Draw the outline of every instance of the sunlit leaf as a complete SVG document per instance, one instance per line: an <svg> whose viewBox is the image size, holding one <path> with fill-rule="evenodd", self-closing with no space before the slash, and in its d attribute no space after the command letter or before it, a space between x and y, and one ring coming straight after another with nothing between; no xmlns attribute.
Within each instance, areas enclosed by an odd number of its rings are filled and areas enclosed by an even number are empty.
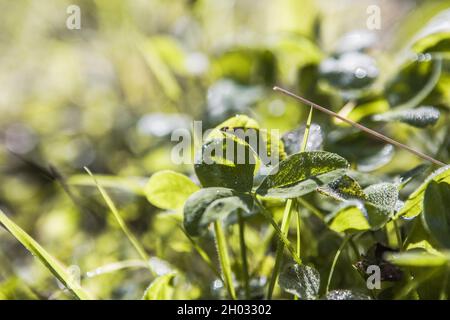
<svg viewBox="0 0 450 320"><path fill-rule="evenodd" d="M292 155L282 162L266 177L258 188L257 193L264 196L283 198L293 198L301 196L313 191L318 187L334 181L344 175L349 165L345 159L336 154L323 151L312 151L310 152L305 152Z"/></svg>
<svg viewBox="0 0 450 320"><path fill-rule="evenodd" d="M386 259L396 265L408 267L436 267L444 265L450 262L450 253L446 253L434 254L424 251L418 250L406 251L408 252L386 254Z"/></svg>
<svg viewBox="0 0 450 320"><path fill-rule="evenodd" d="M396 215L395 217L413 218L421 213L423 209L423 203L424 193L426 188L431 181L434 181L438 183L443 182L450 183L450 166L446 166L437 170L427 177L424 183L423 183L409 196L404 205Z"/></svg>
<svg viewBox="0 0 450 320"><path fill-rule="evenodd" d="M414 43L412 47L415 52L432 52L447 51L450 46L450 26L449 22L450 18L450 10L445 10L437 15L416 35L414 39Z"/></svg>
<svg viewBox="0 0 450 320"><path fill-rule="evenodd" d="M152 282L146 290L141 300L168 300L172 299L174 289L171 285L171 283L176 274L175 272L171 272L160 276L153 280Z"/></svg>
<svg viewBox="0 0 450 320"><path fill-rule="evenodd" d="M364 203L357 201L350 201L338 209L327 218L327 220L331 220L329 228L337 232L348 232L350 233L359 231L376 230L384 226L384 225L389 219L389 212L370 203Z"/></svg>
<svg viewBox="0 0 450 320"><path fill-rule="evenodd" d="M188 197L195 192L199 190L199 187L187 177L179 173L172 171L166 170L158 172L151 176L145 188L145 193L149 202L162 209L177 209L183 206Z"/></svg>
<svg viewBox="0 0 450 320"><path fill-rule="evenodd" d="M361 187L358 182L349 176L345 175L340 178L323 187L320 187L316 190L321 193L341 201L353 199L359 199L364 200L366 199L366 195Z"/></svg>
<svg viewBox="0 0 450 320"><path fill-rule="evenodd" d="M370 186L363 190L367 197L367 201L373 204L378 207L381 207L389 211L393 212L396 206L398 199L399 193L396 185L389 183L381 183Z"/></svg>

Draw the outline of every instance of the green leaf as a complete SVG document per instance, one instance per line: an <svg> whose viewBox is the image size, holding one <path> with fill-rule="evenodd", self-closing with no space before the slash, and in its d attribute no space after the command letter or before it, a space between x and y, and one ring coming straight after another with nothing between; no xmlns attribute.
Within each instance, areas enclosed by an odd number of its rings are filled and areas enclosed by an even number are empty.
<svg viewBox="0 0 450 320"><path fill-rule="evenodd" d="M175 272L171 272L160 276L154 279L147 289L145 291L142 300L168 300L172 299L173 293L173 289L171 283L176 274Z"/></svg>
<svg viewBox="0 0 450 320"><path fill-rule="evenodd" d="M266 159L261 155L266 155L270 157L272 151L278 152L278 157L282 160L287 157L283 141L272 130L260 129L259 125L257 121L245 115L237 115L220 124L209 134L207 139L222 138L225 132L234 136L240 141L247 143L262 160ZM265 165L269 165L268 161L263 161Z"/></svg>
<svg viewBox="0 0 450 320"><path fill-rule="evenodd" d="M390 111L385 113L374 115L372 118L373 121L386 122L402 122L410 125L416 127L422 128L436 124L440 116L439 110L433 107L426 106L413 109L407 109Z"/></svg>
<svg viewBox="0 0 450 320"><path fill-rule="evenodd" d="M318 187L317 191L323 194L331 197L337 200L343 201L347 200L354 199L366 200L366 195L361 187L358 182L349 176L345 175L340 178L323 187Z"/></svg>
<svg viewBox="0 0 450 320"><path fill-rule="evenodd" d="M334 290L329 292L328 292L325 297L326 300L370 300L372 299L368 296L364 294L350 290Z"/></svg>
<svg viewBox="0 0 450 320"><path fill-rule="evenodd" d="M199 187L186 176L176 172L168 170L164 170L156 173L150 178L145 188L145 194L149 202L155 206L162 209L172 209L174 210L182 207L189 196L199 190Z"/></svg>
<svg viewBox="0 0 450 320"><path fill-rule="evenodd" d="M363 231L368 230L371 228L369 223L367 219L360 208L360 205L353 204L344 207L333 214L333 219L330 224L331 229L337 232L346 232Z"/></svg>
<svg viewBox="0 0 450 320"><path fill-rule="evenodd" d="M439 253L437 254L419 250L412 250L407 252L397 253L386 253L385 259L396 265L400 266L409 267L436 267L444 265L450 262L450 252Z"/></svg>
<svg viewBox="0 0 450 320"><path fill-rule="evenodd" d="M253 178L256 162L253 152L248 144L243 142L236 138L228 135L221 139L213 139L205 143L202 147L201 158L194 167L196 174L200 181L203 187L220 187L229 188L240 191L251 191L253 184Z"/></svg>
<svg viewBox="0 0 450 320"><path fill-rule="evenodd" d="M22 229L11 220L0 209L0 224L4 226L6 230L12 234L32 255L39 259L42 264L77 298L81 300L86 300L90 299L90 295L85 291L81 287L69 274L61 263L51 255L30 236Z"/></svg>
<svg viewBox="0 0 450 320"><path fill-rule="evenodd" d="M237 209L241 209L245 212L250 212L253 205L253 198L249 195L239 193L231 189L225 188L206 188L200 190L189 197L184 206L184 226L187 233L192 236L197 236L201 235L208 225L212 222L223 219Z"/></svg>
<svg viewBox="0 0 450 320"><path fill-rule="evenodd" d="M304 152L292 155L280 163L263 181L256 191L259 195L280 198L296 198L316 190L317 187L325 185L343 176L349 165L345 159L336 154L323 151L313 151L311 152Z"/></svg>
<svg viewBox="0 0 450 320"><path fill-rule="evenodd" d="M443 182L450 183L450 165L441 168L432 173L430 176L428 176L424 183L423 183L410 195L405 203L398 213L396 214L394 218L402 217L409 219L414 217L420 214L423 210L423 201L425 190L428 185L431 181L439 182Z"/></svg>
<svg viewBox="0 0 450 320"><path fill-rule="evenodd" d="M306 265L293 264L288 266L284 269L280 275L278 283L283 290L291 294L295 295L301 299L308 300L312 300L317 299L319 291L320 285L320 275L318 271L314 268Z"/></svg>
<svg viewBox="0 0 450 320"><path fill-rule="evenodd" d="M323 60L320 65L319 69L322 76L333 86L340 89L361 89L373 83L378 76L379 72L376 62L372 57L366 54L358 52L346 52L337 57L331 57Z"/></svg>
<svg viewBox="0 0 450 320"><path fill-rule="evenodd" d="M107 175L96 175L97 180L103 187L108 188L113 188L136 194L140 196L145 194L144 189L146 178L144 177L123 177ZM96 187L96 183L89 174L78 174L70 176L67 180L68 185Z"/></svg>
<svg viewBox="0 0 450 320"><path fill-rule="evenodd" d="M423 219L425 228L429 231L433 238L435 238L444 248L450 249L450 184L443 182L438 183L432 180L428 185L425 191L423 203Z"/></svg>
<svg viewBox="0 0 450 320"><path fill-rule="evenodd" d="M259 125L257 121L245 115L237 115L233 117L226 120L217 126L216 129L220 130L229 129L234 129L238 128L245 129L252 129L259 130Z"/></svg>
<svg viewBox="0 0 450 320"><path fill-rule="evenodd" d="M450 16L450 10L445 10L440 13L433 18L431 20L415 37L414 42L412 49L416 52L432 52L447 51L450 46L450 27L448 23Z"/></svg>
<svg viewBox="0 0 450 320"><path fill-rule="evenodd" d="M357 201L350 201L329 216L328 221L331 220L329 227L336 232L354 232L380 229L389 219L389 212L370 203L364 203Z"/></svg>
<svg viewBox="0 0 450 320"><path fill-rule="evenodd" d="M397 204L399 193L396 185L389 183L381 183L372 185L364 189L364 194L365 193L367 197L367 201L368 201L376 206L387 210L393 212L395 209Z"/></svg>

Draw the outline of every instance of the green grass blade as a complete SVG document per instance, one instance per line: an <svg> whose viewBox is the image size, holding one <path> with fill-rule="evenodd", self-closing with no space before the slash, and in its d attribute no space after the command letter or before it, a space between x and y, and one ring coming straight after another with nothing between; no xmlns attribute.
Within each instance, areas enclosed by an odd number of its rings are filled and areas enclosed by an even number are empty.
<svg viewBox="0 0 450 320"><path fill-rule="evenodd" d="M217 249L225 283L230 295L233 300L237 299L235 291L233 284L232 277L231 265L226 244L226 240L222 228L220 221L215 221L214 224L215 236L216 234Z"/></svg>
<svg viewBox="0 0 450 320"><path fill-rule="evenodd" d="M223 283L225 283L220 272L216 269L213 263L206 252L202 249L192 237L188 235L188 234L184 229L183 227L179 226L180 229L189 240L194 248L210 269Z"/></svg>
<svg viewBox="0 0 450 320"><path fill-rule="evenodd" d="M149 257L137 239L129 229L125 222L122 218L117 208L112 200L106 191L98 182L95 177L88 168L85 167L85 169L94 181L97 187L108 207L112 213L119 226L127 237L141 258L141 259L145 261L148 266L149 271L155 276L157 275L152 268L149 263Z"/></svg>
<svg viewBox="0 0 450 320"><path fill-rule="evenodd" d="M281 238L277 246L275 263L268 290L268 299L272 299L273 290L277 279L283 256L284 246L283 242ZM292 199L287 199L285 209L283 216L281 230L283 236L287 236L292 215L292 206L298 207L296 201ZM302 142L300 149L300 152L304 152L306 149L312 120L313 108L311 105L307 120L304 134ZM300 258L300 215L297 209L297 250L296 255Z"/></svg>
<svg viewBox="0 0 450 320"><path fill-rule="evenodd" d="M6 230L10 232L32 255L39 259L42 264L79 300L87 300L91 299L90 295L80 287L82 286L75 282L59 261L51 255L29 235L11 220L0 209L0 224L4 226Z"/></svg>
<svg viewBox="0 0 450 320"><path fill-rule="evenodd" d="M251 294L250 291L250 287L249 270L247 258L247 251L245 237L245 222L241 212L239 210L238 214L239 236L240 246L242 265L243 280L244 284L245 294L246 299L250 299Z"/></svg>
<svg viewBox="0 0 450 320"><path fill-rule="evenodd" d="M284 246L283 241L280 239L277 245L276 252L275 264L272 273L271 278L268 289L267 299L269 300L272 298L273 292L278 276L283 256ZM282 220L281 229L281 233L286 237L288 232L292 213L292 207L293 203L292 199L287 199L286 204Z"/></svg>
<svg viewBox="0 0 450 320"><path fill-rule="evenodd" d="M338 249L333 260L332 264L328 278L326 288L326 295L329 291L329 289L334 272L338 259L342 251L347 243L351 238L351 236L346 236Z"/></svg>

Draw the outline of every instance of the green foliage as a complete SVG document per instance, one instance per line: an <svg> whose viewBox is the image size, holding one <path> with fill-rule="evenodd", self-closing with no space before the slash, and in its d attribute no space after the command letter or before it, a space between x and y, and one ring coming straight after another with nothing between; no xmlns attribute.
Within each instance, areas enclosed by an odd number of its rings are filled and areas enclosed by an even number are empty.
<svg viewBox="0 0 450 320"><path fill-rule="evenodd" d="M164 209L170 209L174 210L183 207L184 204L189 196L199 190L199 187L187 177L176 172L166 170L155 173L149 180L145 188L145 193L148 201L157 207Z"/></svg>
<svg viewBox="0 0 450 320"><path fill-rule="evenodd" d="M438 183L434 181L431 181L426 188L424 195L423 206L423 220L425 226L436 240L445 248L450 249L450 184L445 182Z"/></svg>
<svg viewBox="0 0 450 320"><path fill-rule="evenodd" d="M252 207L252 198L245 194L241 194L231 189L215 187L217 188L204 188L190 196L186 202L184 208L184 226L187 232L192 236L197 236L205 232L206 228L212 222L219 220L221 220L237 209L241 209L245 212L249 212Z"/></svg>
<svg viewBox="0 0 450 320"><path fill-rule="evenodd" d="M389 122L399 121L410 125L416 127L422 128L436 124L439 118L440 114L439 110L435 108L431 107L420 107L415 109L397 110L375 115L373 118L374 121Z"/></svg>
<svg viewBox="0 0 450 320"><path fill-rule="evenodd" d="M314 268L306 265L302 265L294 264L295 265L290 265L285 268L280 275L279 280L279 284L281 288L287 292L295 295L299 298L303 300L313 300L317 298L319 293L320 283L320 275L318 271Z"/></svg>
<svg viewBox="0 0 450 320"><path fill-rule="evenodd" d="M450 166L446 166L437 170L426 178L426 180L412 193L410 195L403 206L399 211L396 216L397 217L412 218L420 214L423 210L423 204L424 194L428 184L432 181L439 183L441 182L450 183Z"/></svg>
<svg viewBox="0 0 450 320"><path fill-rule="evenodd" d="M367 200L367 195L357 181L348 175L345 175L340 178L323 187L318 187L317 191L323 194L331 197L337 200L341 200L341 201L354 199Z"/></svg>
<svg viewBox="0 0 450 320"><path fill-rule="evenodd" d="M234 189L245 192L250 191L253 185L253 178L256 162L252 151L249 145L241 140L228 136L221 139L213 139L204 144L202 148L200 163L194 166L195 172L203 187L224 187ZM231 157L227 156L231 153Z"/></svg>
<svg viewBox="0 0 450 320"><path fill-rule="evenodd" d="M407 267L439 267L448 264L450 261L450 257L449 253L431 253L423 251L410 251L402 253L392 253L387 255L386 258L389 261L397 265Z"/></svg>
<svg viewBox="0 0 450 320"><path fill-rule="evenodd" d="M153 280L144 293L142 300L169 300L173 298L173 292L174 290L171 283L172 283L177 273L173 272L159 276Z"/></svg>
<svg viewBox="0 0 450 320"><path fill-rule="evenodd" d="M315 1L238 1L229 6L228 1L101 1L63 0L39 4L39 15L33 1L0 1L1 10L8 13L0 20L0 87L0 180L0 299L224 299L317 299L338 300L371 299L447 299L450 295L449 269L450 231L449 202L450 166L436 167L450 160L450 38L449 19L450 1L383 1L383 32L351 29L367 22L367 4L357 0L324 6ZM345 117L438 160L430 163L403 148L391 145L340 120L272 90L273 86L283 87ZM73 4L81 6L81 30L68 30L64 17L66 7ZM368 291L369 265L381 267L381 288ZM183 162L175 161L173 154L183 146ZM319 274L328 276L328 282L321 284ZM25 246L35 258L27 256L21 247ZM257 133L256 145L248 135ZM82 171L88 166L96 176ZM71 262L69 269L58 261ZM335 14L338 6L346 14Z"/></svg>
<svg viewBox="0 0 450 320"><path fill-rule="evenodd" d="M257 189L257 193L264 196L282 198L296 198L314 191L318 187L331 182L344 175L349 165L347 161L338 155L323 151L313 151L295 154L282 161L266 179L261 184Z"/></svg>
<svg viewBox="0 0 450 320"><path fill-rule="evenodd" d="M90 299L90 295L68 274L65 267L51 255L38 243L22 229L18 226L10 219L7 216L4 212L0 210L0 224L27 249L33 256L37 257L42 264L77 298L83 300Z"/></svg>

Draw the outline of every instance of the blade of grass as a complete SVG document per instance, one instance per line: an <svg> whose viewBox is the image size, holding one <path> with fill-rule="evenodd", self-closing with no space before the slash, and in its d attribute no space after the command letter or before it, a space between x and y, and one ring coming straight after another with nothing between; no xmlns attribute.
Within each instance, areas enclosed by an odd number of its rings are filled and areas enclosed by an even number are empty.
<svg viewBox="0 0 450 320"><path fill-rule="evenodd" d="M96 180L105 188L114 188L122 190L141 196L145 195L144 187L147 180L143 177L129 178L120 177L104 175L96 175ZM95 183L90 175L81 174L77 174L69 177L66 182L70 185L79 186L96 187Z"/></svg>
<svg viewBox="0 0 450 320"><path fill-rule="evenodd" d="M144 260L148 267L148 269L153 276L157 276L156 272L152 268L149 263L149 257L137 239L129 229L125 222L120 215L118 210L114 203L108 194L102 186L98 182L95 177L89 169L86 166L85 169L94 181L97 187L108 207L112 213L119 226L129 240L132 245L135 249L142 260Z"/></svg>
<svg viewBox="0 0 450 320"><path fill-rule="evenodd" d="M401 148L423 159L431 162L437 165L441 166L445 166L446 164L427 155L406 145L401 143L386 136L378 132L368 128L358 123L344 117L330 110L312 102L305 98L297 95L289 91L282 88L276 86L273 89L298 100L316 109L329 115L337 118L353 126L354 127L390 144Z"/></svg>
<svg viewBox="0 0 450 320"><path fill-rule="evenodd" d="M144 261L140 260L123 260L125 261L120 261L107 264L96 268L87 272L86 273L86 277L91 278L93 278L102 275L119 271L126 269L132 269L147 268L147 264Z"/></svg>
<svg viewBox="0 0 450 320"><path fill-rule="evenodd" d="M211 270L224 284L225 286L225 283L220 272L216 269L213 263L206 252L200 247L194 239L187 234L183 227L179 226L180 229L185 235L189 240L194 248Z"/></svg>
<svg viewBox="0 0 450 320"><path fill-rule="evenodd" d="M271 299L276 281L277 280L283 257L284 246L281 240L278 243L276 251L276 258L274 267L268 289L268 299ZM295 199L287 199L282 221L282 226L281 228L283 235L287 236L291 219L292 213L292 205L297 209L297 203ZM302 142L300 149L300 152L304 152L306 150L312 118L313 109L311 106L308 116L305 128L305 130ZM296 210L297 214L297 256L300 257L300 214L298 210Z"/></svg>
<svg viewBox="0 0 450 320"><path fill-rule="evenodd" d="M0 224L4 226L6 230L12 234L32 255L39 259L42 264L72 293L78 300L87 300L91 299L90 295L77 283L72 278L61 263L51 255L29 235L11 220L7 216L4 212L0 210Z"/></svg>
<svg viewBox="0 0 450 320"><path fill-rule="evenodd" d="M231 265L228 253L225 236L220 221L214 221L214 228L216 237L216 241L220 264L225 282L225 285L230 295L231 299L236 300L236 295L235 290L233 285L232 276Z"/></svg>
<svg viewBox="0 0 450 320"><path fill-rule="evenodd" d="M239 233L240 247L242 263L242 269L244 286L245 294L246 299L250 299L250 294L249 275L249 271L247 257L247 250L245 240L245 222L243 218L242 214L240 210L238 210L238 217Z"/></svg>
<svg viewBox="0 0 450 320"><path fill-rule="evenodd" d="M338 259L342 251L349 240L350 240L351 236L346 236L342 242L336 253L334 258L332 264L328 278L326 287L326 291L325 293L326 295L329 291L329 289L333 275Z"/></svg>
<svg viewBox="0 0 450 320"><path fill-rule="evenodd" d="M302 262L300 258L297 254L295 250L286 236L285 236L280 228L276 222L271 215L263 205L257 199L256 203L257 205L260 209L261 214L269 221L275 230L277 235L289 252L294 261L298 264L302 264Z"/></svg>
<svg viewBox="0 0 450 320"><path fill-rule="evenodd" d="M268 300L272 299L273 292L281 265L283 256L284 246L282 240L279 240L277 245L275 263L269 284L267 296ZM281 233L285 236L287 235L291 218L292 212L292 200L290 199L286 201L286 202L281 225Z"/></svg>

